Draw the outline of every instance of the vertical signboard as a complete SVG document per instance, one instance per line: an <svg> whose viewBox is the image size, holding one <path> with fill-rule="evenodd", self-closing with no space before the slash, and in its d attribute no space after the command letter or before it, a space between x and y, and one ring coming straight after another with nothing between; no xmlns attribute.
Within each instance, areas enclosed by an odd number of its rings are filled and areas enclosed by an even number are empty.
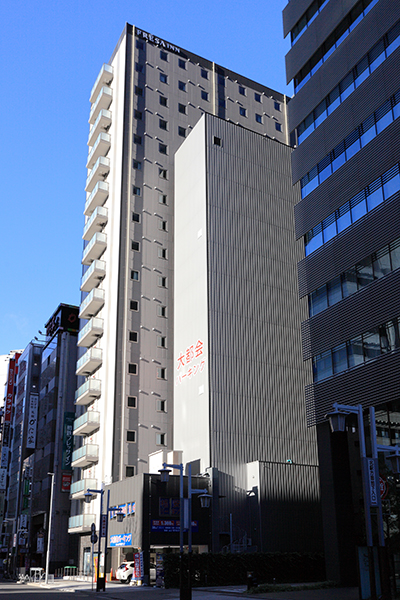
<svg viewBox="0 0 400 600"><path fill-rule="evenodd" d="M72 462L73 436L73 426L75 415L73 412L65 412L64 415L63 438L62 459L62 470L72 470L71 462Z"/></svg>
<svg viewBox="0 0 400 600"><path fill-rule="evenodd" d="M27 426L27 430L26 449L34 449L36 444L37 417L38 407L38 401L39 397L38 394L31 394L29 401L28 419Z"/></svg>
<svg viewBox="0 0 400 600"><path fill-rule="evenodd" d="M7 383L7 389L5 405L4 422L7 423L11 423L12 413L12 406L14 385L15 375L15 369L16 363L15 359L10 359L9 363Z"/></svg>

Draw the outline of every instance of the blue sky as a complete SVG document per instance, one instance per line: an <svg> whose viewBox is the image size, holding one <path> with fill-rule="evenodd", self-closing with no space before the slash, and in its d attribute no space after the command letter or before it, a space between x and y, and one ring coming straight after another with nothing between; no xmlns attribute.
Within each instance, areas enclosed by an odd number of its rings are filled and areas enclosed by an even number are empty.
<svg viewBox="0 0 400 600"><path fill-rule="evenodd" d="M221 0L194 2L179 0L164 2L160 0L96 2L92 0L13 0L0 6L1 23L0 50L2 71L0 88L1 126L0 162L1 182L0 255L1 294L0 315L0 355L18 348L24 348L43 326L60 303L79 304L81 267L84 192L86 168L89 104L89 93L102 64L108 60L127 21L175 44L288 95L292 93L285 80L284 57L289 48L288 39L283 40L281 13L287 0L255 0L249 3Z"/></svg>

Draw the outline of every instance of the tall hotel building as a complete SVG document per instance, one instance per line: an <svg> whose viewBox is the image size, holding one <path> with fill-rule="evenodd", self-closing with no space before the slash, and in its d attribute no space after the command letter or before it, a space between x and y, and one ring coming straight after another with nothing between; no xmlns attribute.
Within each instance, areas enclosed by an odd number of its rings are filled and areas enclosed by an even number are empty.
<svg viewBox="0 0 400 600"><path fill-rule="evenodd" d="M75 396L79 429L72 461L75 472L71 493L73 504L68 532L81 534L81 555L90 544L88 535L92 521L98 524L99 497L88 506L83 501L87 487L93 489L152 471L148 456L161 451L182 451L184 462L199 460L200 469L213 467L203 446L199 455L193 437L202 443L201 430L208 439L210 432L198 429L193 421L201 413L202 429L210 410L205 403L198 414L194 409L189 416L183 387L179 387L179 409L173 403L177 372L174 356L174 312L179 318L179 343L190 343L185 330L193 332L200 313L185 306L184 275L196 266L195 241L190 239L197 223L189 208L193 194L193 210L203 218L208 210L206 196L198 191L195 165L200 165L204 177L204 122L190 146L185 140L205 112L214 116L207 126L219 131L215 122L229 121L230 130L221 130L227 144L221 151L210 173L224 181L219 196L226 209L224 228L240 204L238 198L232 212L227 207L240 193L250 200L241 204L243 212L260 211L255 220L245 219L248 243L253 238L252 227L271 236L260 255L269 247L272 255L286 244L295 246L291 222L295 195L290 185L288 136L286 124L286 97L276 92L132 26L127 25L108 64L103 65L91 93L90 128L88 146L83 263L80 346L77 374L83 378ZM291 367L301 385L295 394L282 369L276 377L271 374L269 386L282 386L278 395L265 384L251 392L251 397L269 396L282 409L280 420L264 421L281 425L284 438L292 436L280 398L299 400L306 376L302 366ZM181 190L184 196L179 224L179 260L174 262L177 238L174 192L178 183L174 173L174 156L181 145ZM286 248L288 260L272 264L295 298L295 265L300 255ZM317 487L315 440L302 429L296 433L309 450L296 453L304 463L312 464L314 492ZM236 419L234 427L245 427L241 448L246 446L245 434L254 437L262 416L269 412L263 409ZM254 451L242 457L244 463L280 456L278 463L291 464L295 445L289 453L288 447L266 453ZM240 238L231 235L225 249L223 236L209 237L230 258L230 245L236 240L235 259L240 262ZM262 303L250 302L255 317L264 302L274 311L272 287L270 301L265 287ZM180 268L180 305L174 297L174 264ZM265 261L252 251L247 256L256 272ZM206 246L201 245L201 281L205 285ZM274 225L267 225L267 212L271 220L282 214L282 236ZM233 388L228 391L239 415L242 408ZM289 498L278 468L273 481L282 483L282 497ZM252 169L252 139L257 149L259 163ZM205 305L201 306L202 336L206 331ZM297 330L289 336L300 341L299 319L296 315ZM218 365L209 355L216 382ZM224 311L229 312L229 293L224 296ZM244 475L239 493L248 494ZM185 389L197 395L196 381ZM244 286L252 287L251 278L240 278ZM276 343L281 333L270 325ZM258 466L253 465L254 481L259 480ZM257 374L258 356L249 372ZM278 432L270 430L271 448ZM271 165L265 175L260 170L263 164ZM263 193L268 200L268 208L262 208ZM293 355L285 349L281 361ZM218 231L218 214L211 224ZM232 129L246 132L236 138ZM236 164L242 179L236 183ZM185 152L194 159L185 164ZM257 432L257 444L266 436ZM229 531L229 512L224 534ZM186 175L193 174L193 187ZM244 145L237 153L235 143ZM274 486L274 502L279 494ZM235 343L242 340L237 331ZM269 355L258 346L264 358ZM211 161L215 148L207 155ZM209 236L205 227L203 241ZM210 293L204 286L203 297ZM221 410L228 419L229 411Z"/></svg>
<svg viewBox="0 0 400 600"><path fill-rule="evenodd" d="M356 546L364 545L358 438L356 427L350 427L346 433L331 435L326 417L334 402L349 405L375 406L378 444L395 444L400 436L399 386L400 382L399 302L400 260L400 120L400 3L389 0L290 0L283 13L285 35L291 34L292 46L286 57L287 79L294 81L294 95L288 106L289 130L295 149L292 155L293 182L301 184L301 200L295 207L296 235L304 239L305 257L298 264L300 297L309 297L309 317L302 327L304 360L312 361L314 382L305 389L309 425L317 427L328 578L345 583L356 580Z"/></svg>

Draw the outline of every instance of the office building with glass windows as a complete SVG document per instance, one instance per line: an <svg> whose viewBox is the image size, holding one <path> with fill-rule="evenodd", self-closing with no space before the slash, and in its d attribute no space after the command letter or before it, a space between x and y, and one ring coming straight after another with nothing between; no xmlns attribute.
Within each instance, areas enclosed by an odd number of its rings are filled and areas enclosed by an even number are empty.
<svg viewBox="0 0 400 600"><path fill-rule="evenodd" d="M120 481L149 471L149 455L159 450L173 450L173 422L174 240L174 155L203 114L207 112L282 143L288 143L285 96L131 25L127 24L109 61L103 65L91 91L90 103L85 214L83 264L80 313L81 327L78 338L79 354L76 372L80 380L75 399L77 423L81 424L72 459L74 474L69 532L81 534L81 550L89 546L91 523L98 522L100 495L89 505L83 505L86 488L99 489L101 485Z"/></svg>
<svg viewBox="0 0 400 600"><path fill-rule="evenodd" d="M334 404L375 406L378 444L394 445L400 436L399 372L400 354L399 330L400 308L398 291L400 274L400 154L399 145L400 123L400 4L391 0L290 0L283 12L284 33L291 36L292 46L286 57L287 80L294 82L294 95L287 106L291 142L295 147L292 157L293 182L301 184L301 199L295 208L296 237L304 240L305 255L298 265L300 298L308 297L309 317L302 325L303 357L313 365L313 384L306 386L305 395L309 426L316 426L318 436L322 498L328 578L344 583L357 581L356 547L365 545L357 427L350 422L346 433L331 435L326 417Z"/></svg>

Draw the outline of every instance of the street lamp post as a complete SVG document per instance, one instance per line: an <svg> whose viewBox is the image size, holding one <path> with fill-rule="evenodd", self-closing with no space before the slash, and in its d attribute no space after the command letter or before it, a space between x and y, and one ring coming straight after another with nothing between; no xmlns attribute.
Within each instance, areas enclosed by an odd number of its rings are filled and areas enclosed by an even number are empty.
<svg viewBox="0 0 400 600"><path fill-rule="evenodd" d="M378 526L378 538L380 554L384 564L382 582L383 594L382 598L390 598L390 587L387 583L387 575L385 552L385 545L382 509L379 485L378 452L394 452L389 457L397 470L400 471L400 452L398 446L382 446L377 444L374 406L369 408L370 424L371 458L366 456L365 433L362 405L353 406L334 403L332 412L325 415L329 420L332 432L345 431L345 417L350 414L357 414L358 424L363 491L366 533L368 551L371 600L377 600L377 594L374 562L371 508L377 508Z"/></svg>
<svg viewBox="0 0 400 600"><path fill-rule="evenodd" d="M191 565L192 543L192 493L200 494L201 504L202 508L209 508L211 496L207 492L207 488L199 489L193 489L191 483L191 463L188 464L188 509L187 513L188 519L188 555L187 586L185 587L183 581L183 543L184 521L184 500L185 502L183 487L183 473L184 467L181 462L179 465L163 463L163 469L159 469L161 482L168 483L170 470L172 468L179 470L180 474L180 600L191 600L192 595L191 580Z"/></svg>
<svg viewBox="0 0 400 600"><path fill-rule="evenodd" d="M46 586L48 584L49 564L50 558L51 536L52 519L53 505L54 480L54 473L48 473L51 477L51 490L50 499L49 514L48 533L47 546L46 561L45 582Z"/></svg>

